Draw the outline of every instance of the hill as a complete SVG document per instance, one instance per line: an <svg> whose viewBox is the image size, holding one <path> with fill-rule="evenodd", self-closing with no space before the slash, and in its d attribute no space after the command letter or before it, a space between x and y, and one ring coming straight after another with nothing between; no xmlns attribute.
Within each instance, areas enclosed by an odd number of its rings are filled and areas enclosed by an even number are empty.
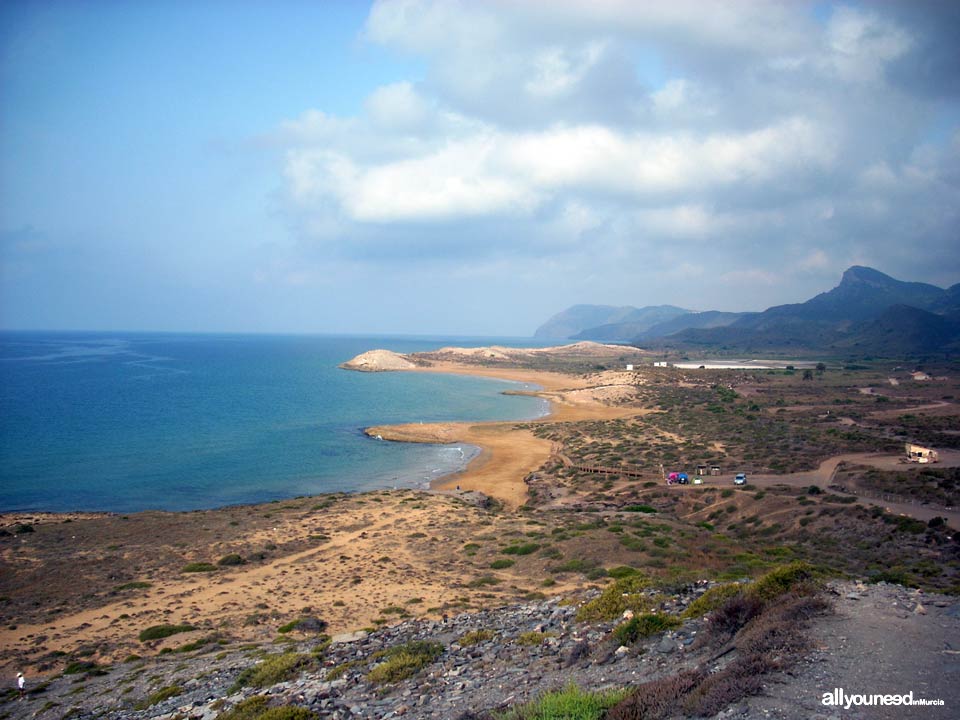
<svg viewBox="0 0 960 720"><path fill-rule="evenodd" d="M556 337L626 344L647 348L697 349L707 352L737 352L836 353L896 357L960 351L960 283L945 289L927 283L902 281L869 267L853 266L844 272L837 286L802 303L778 305L759 312L688 311L668 304L640 308L596 305L575 305L549 319L534 333L538 337Z"/></svg>
<svg viewBox="0 0 960 720"><path fill-rule="evenodd" d="M937 309L954 310L957 297L956 286L946 290L924 283L900 281L871 268L855 266L845 271L838 286L803 303L771 307L764 312L746 315L723 327L683 329L664 339L666 345L719 348L742 351L833 351L899 356L936 352L952 352L960 348L960 326L946 315L936 314ZM634 342L646 342L641 335Z"/></svg>
<svg viewBox="0 0 960 720"><path fill-rule="evenodd" d="M575 305L554 316L536 330L534 336L540 338L550 338L599 341L604 342L624 342L658 324L689 313L690 311L670 305L650 306L639 308L629 306L619 307L600 305Z"/></svg>

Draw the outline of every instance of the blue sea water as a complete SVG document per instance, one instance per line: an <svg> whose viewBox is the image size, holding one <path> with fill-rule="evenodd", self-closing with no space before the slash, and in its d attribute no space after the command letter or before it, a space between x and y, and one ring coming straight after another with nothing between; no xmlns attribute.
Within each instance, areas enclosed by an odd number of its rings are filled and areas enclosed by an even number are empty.
<svg viewBox="0 0 960 720"><path fill-rule="evenodd" d="M0 510L97 510L128 512L148 509L187 510L272 500L312 494L402 486L421 486L440 475L459 470L476 449L465 446L418 445L371 440L361 430L380 423L530 419L546 412L544 401L534 398L501 394L519 385L481 378L423 373L360 373L341 370L336 365L364 351L380 347L403 352L430 350L446 345L483 345L491 340L308 336L198 335L109 333L7 333L0 333Z"/></svg>

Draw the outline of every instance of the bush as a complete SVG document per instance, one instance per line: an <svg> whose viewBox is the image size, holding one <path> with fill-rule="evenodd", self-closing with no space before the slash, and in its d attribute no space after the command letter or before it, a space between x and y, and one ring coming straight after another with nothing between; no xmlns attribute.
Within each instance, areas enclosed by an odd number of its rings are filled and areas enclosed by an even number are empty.
<svg viewBox="0 0 960 720"><path fill-rule="evenodd" d="M515 555L526 555L531 554L539 550L541 546L536 543L524 543L526 544L512 545L501 550L502 554Z"/></svg>
<svg viewBox="0 0 960 720"><path fill-rule="evenodd" d="M221 566L236 566L244 564L246 561L238 554L228 554L220 559L217 564Z"/></svg>
<svg viewBox="0 0 960 720"><path fill-rule="evenodd" d="M631 645L640 639L649 637L653 635L679 626L682 623L678 619L662 613L637 615L616 627L613 632L615 638L620 645Z"/></svg>
<svg viewBox="0 0 960 720"><path fill-rule="evenodd" d="M597 692L582 691L576 686L571 684L563 689L546 693L538 699L502 714L496 715L497 720L599 720L605 716L606 711L622 700L626 694L626 690L608 690Z"/></svg>
<svg viewBox="0 0 960 720"><path fill-rule="evenodd" d="M230 692L235 692L241 688L247 686L259 688L267 687L291 679L297 675L304 669L312 664L314 660L312 655L293 652L288 652L272 656L252 667L248 668L241 673Z"/></svg>
<svg viewBox="0 0 960 720"><path fill-rule="evenodd" d="M242 701L230 710L217 716L216 720L316 720L318 716L305 708L288 706L271 708L267 707L268 699L263 696L255 696Z"/></svg>
<svg viewBox="0 0 960 720"><path fill-rule="evenodd" d="M580 607L576 617L578 621L612 620L620 616L625 610L642 611L648 604L642 593L648 583L643 575L634 575L619 579L604 589L600 596Z"/></svg>
<svg viewBox="0 0 960 720"><path fill-rule="evenodd" d="M466 647L476 645L491 639L496 635L491 630L479 630L471 631L465 634L458 640L458 644L462 647Z"/></svg>
<svg viewBox="0 0 960 720"><path fill-rule="evenodd" d="M607 713L604 720L650 720L667 716L674 708L677 701L704 680L706 673L698 668L690 670L682 670L676 675L646 682L636 687L631 694Z"/></svg>
<svg viewBox="0 0 960 720"><path fill-rule="evenodd" d="M505 569L511 567L515 565L515 561L507 558L499 559L493 561L490 565L490 569Z"/></svg>
<svg viewBox="0 0 960 720"><path fill-rule="evenodd" d="M163 624L149 627L140 632L138 638L140 642L146 642L151 640L162 639L180 633L192 631L197 628L189 624L175 625Z"/></svg>
<svg viewBox="0 0 960 720"><path fill-rule="evenodd" d="M270 708L254 720L318 720L319 716L306 708L287 706L282 707Z"/></svg>
<svg viewBox="0 0 960 720"><path fill-rule="evenodd" d="M538 631L530 631L522 633L516 638L516 644L529 647L542 645L550 635L546 633Z"/></svg>
<svg viewBox="0 0 960 720"><path fill-rule="evenodd" d="M113 590L113 592L121 592L134 589L146 589L152 587L151 583L143 581L134 581L117 586Z"/></svg>
<svg viewBox="0 0 960 720"><path fill-rule="evenodd" d="M135 705L137 710L144 710L168 699L179 695L183 693L183 688L177 685L173 685L160 689Z"/></svg>
<svg viewBox="0 0 960 720"><path fill-rule="evenodd" d="M709 588L705 593L691 603L681 615L685 618L698 618L718 608L731 598L739 593L743 590L742 586L736 583L728 583Z"/></svg>
<svg viewBox="0 0 960 720"><path fill-rule="evenodd" d="M181 573L216 572L218 567L208 562L195 562L188 564L181 569Z"/></svg>
<svg viewBox="0 0 960 720"><path fill-rule="evenodd" d="M66 675L78 674L92 671L97 669L98 665L94 662L90 661L76 661L67 665L63 672Z"/></svg>
<svg viewBox="0 0 960 720"><path fill-rule="evenodd" d="M624 507L622 511L629 512L654 513L658 511L650 505L642 504L637 505L629 505Z"/></svg>
<svg viewBox="0 0 960 720"><path fill-rule="evenodd" d="M809 584L814 580L816 573L814 566L805 561L798 561L776 568L765 575L749 586L747 592L752 596L764 602L774 599L801 584Z"/></svg>
<svg viewBox="0 0 960 720"><path fill-rule="evenodd" d="M607 571L607 575L615 579L619 579L636 575L640 572L637 569L629 566L619 566L610 569Z"/></svg>
<svg viewBox="0 0 960 720"><path fill-rule="evenodd" d="M435 660L443 653L443 645L435 642L415 641L392 648L385 653L386 660L373 668L366 677L369 681L377 684L398 682L413 676L421 669Z"/></svg>

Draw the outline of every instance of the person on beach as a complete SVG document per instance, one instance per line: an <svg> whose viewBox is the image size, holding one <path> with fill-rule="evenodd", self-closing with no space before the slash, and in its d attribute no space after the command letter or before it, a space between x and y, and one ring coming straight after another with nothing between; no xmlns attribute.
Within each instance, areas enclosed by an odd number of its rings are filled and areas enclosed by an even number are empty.
<svg viewBox="0 0 960 720"><path fill-rule="evenodd" d="M17 672L17 684L19 695L19 699L22 700L25 695L25 678L23 672Z"/></svg>

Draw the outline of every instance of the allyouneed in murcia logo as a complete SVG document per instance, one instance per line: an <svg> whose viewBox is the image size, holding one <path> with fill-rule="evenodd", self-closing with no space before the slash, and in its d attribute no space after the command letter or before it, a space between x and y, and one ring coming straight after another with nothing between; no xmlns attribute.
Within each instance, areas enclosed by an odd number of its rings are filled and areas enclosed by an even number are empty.
<svg viewBox="0 0 960 720"><path fill-rule="evenodd" d="M847 694L843 688L837 688L822 695L822 705L827 706L842 707L847 710L855 706L942 706L946 703L941 699L915 699L912 691L905 694Z"/></svg>

